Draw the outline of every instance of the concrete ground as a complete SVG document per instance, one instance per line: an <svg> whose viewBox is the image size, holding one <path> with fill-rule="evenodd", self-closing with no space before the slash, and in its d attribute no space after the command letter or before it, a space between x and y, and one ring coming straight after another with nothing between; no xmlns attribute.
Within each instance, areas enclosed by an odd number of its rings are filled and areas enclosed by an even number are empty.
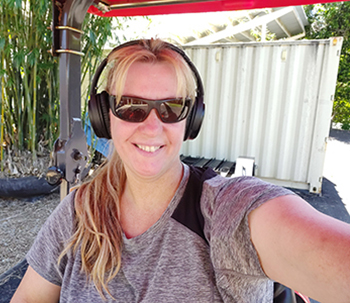
<svg viewBox="0 0 350 303"><path fill-rule="evenodd" d="M350 214L350 131L335 130L331 130L329 140L327 146L326 157L324 169L324 177L334 184L334 187L348 212Z"/></svg>

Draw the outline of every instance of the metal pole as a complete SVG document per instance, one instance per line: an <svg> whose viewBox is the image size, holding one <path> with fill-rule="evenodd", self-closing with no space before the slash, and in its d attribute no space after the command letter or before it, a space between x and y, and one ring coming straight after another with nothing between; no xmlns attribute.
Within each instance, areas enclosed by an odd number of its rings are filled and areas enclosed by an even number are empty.
<svg viewBox="0 0 350 303"><path fill-rule="evenodd" d="M54 167L49 169L48 176L49 183L58 182L62 182L60 189L62 199L68 194L70 187L80 182L81 177L81 173L87 162L88 154L87 150L86 137L82 127L81 114L81 62L80 58L83 54L81 52L81 37L83 33L81 28L88 9L94 0L76 0L58 1L54 0L53 5L53 45L52 52L54 56L59 56L60 84L60 134L54 146Z"/></svg>

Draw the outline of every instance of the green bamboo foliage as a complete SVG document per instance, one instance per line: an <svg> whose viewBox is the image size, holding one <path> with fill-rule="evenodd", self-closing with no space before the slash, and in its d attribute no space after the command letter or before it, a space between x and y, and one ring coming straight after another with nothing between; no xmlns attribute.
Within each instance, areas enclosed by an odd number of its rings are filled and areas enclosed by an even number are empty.
<svg viewBox="0 0 350 303"><path fill-rule="evenodd" d="M58 127L59 100L58 91L58 62L49 53L51 46L51 32L48 28L51 23L51 2L44 0L3 0L0 9L0 49L2 61L1 67L2 93L1 105L3 112L1 130L4 134L1 138L1 146L15 150L30 150L35 160L39 140L44 141L48 144L52 144L57 135Z"/></svg>
<svg viewBox="0 0 350 303"><path fill-rule="evenodd" d="M1 94L0 105L1 109L0 126L0 158L1 166L0 168L2 172L3 170L4 165L3 160L2 162L4 152L3 151L3 147L4 147L2 143L4 142L4 115L5 113L3 103L5 90L4 87L5 83L4 82L4 78L2 75L0 84L1 86ZM4 61L4 56L2 56L1 61L1 71L2 69L2 65Z"/></svg>
<svg viewBox="0 0 350 303"><path fill-rule="evenodd" d="M59 134L59 85L58 58L54 57L49 53L52 43L52 33L50 29L52 21L52 2L45 0L2 0L0 7L0 85L1 89L0 98L0 149L1 171L3 163L4 150L28 151L32 153L34 162L40 145L51 149ZM112 18L103 18L89 15L85 18L82 51L86 54L82 59L82 78L90 79L102 53L102 49L112 33ZM85 116L87 102L83 102L82 112ZM82 100L86 100L88 94L86 92ZM122 23L118 23L120 28Z"/></svg>

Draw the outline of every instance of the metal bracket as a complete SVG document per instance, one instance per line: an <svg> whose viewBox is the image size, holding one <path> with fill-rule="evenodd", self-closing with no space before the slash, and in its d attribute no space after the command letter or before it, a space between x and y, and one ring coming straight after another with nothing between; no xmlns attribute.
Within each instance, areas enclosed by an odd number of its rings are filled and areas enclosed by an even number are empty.
<svg viewBox="0 0 350 303"><path fill-rule="evenodd" d="M83 169L85 168L88 158L88 150L86 141L86 137L82 127L81 119L73 118L72 134L70 138L65 145L65 166L66 164L65 179L74 186L78 182L86 176L82 176Z"/></svg>
<svg viewBox="0 0 350 303"><path fill-rule="evenodd" d="M68 53L80 56L84 56L84 53L78 50L70 49L64 49L61 48L53 50L53 54L55 53L56 56L61 53ZM58 30L66 30L76 34L83 35L84 33L83 31L73 27L67 26L55 26L55 29ZM60 34L56 32L58 31L55 32L58 34Z"/></svg>
<svg viewBox="0 0 350 303"><path fill-rule="evenodd" d="M85 55L83 54L85 53L73 50L65 49L60 49L56 50L57 55L58 54L63 53L68 53L76 55L81 56L81 57Z"/></svg>
<svg viewBox="0 0 350 303"><path fill-rule="evenodd" d="M80 51L80 44L74 46L79 46L79 49L66 48L62 48L62 40L63 36L62 31L68 31L68 36L77 35L82 35L85 33L81 29L68 25L59 25L65 18L63 18L65 1L53 0L53 20L52 24L51 29L53 33L53 41L51 51L52 56L58 56L62 53L68 53L80 56L84 56L84 53ZM80 36L73 38L80 40Z"/></svg>
<svg viewBox="0 0 350 303"><path fill-rule="evenodd" d="M57 26L54 28L61 30L69 30L80 34L84 34L84 31L68 26Z"/></svg>

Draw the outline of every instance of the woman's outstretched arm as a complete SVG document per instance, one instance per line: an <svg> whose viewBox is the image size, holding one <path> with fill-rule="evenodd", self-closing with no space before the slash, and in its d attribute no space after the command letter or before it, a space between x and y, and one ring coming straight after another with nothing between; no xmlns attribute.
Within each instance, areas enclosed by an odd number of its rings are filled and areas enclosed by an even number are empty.
<svg viewBox="0 0 350 303"><path fill-rule="evenodd" d="M260 261L264 271L270 278L323 303L350 302L350 225L323 214L314 209L306 202L297 196L290 195L276 198L267 202L250 213L248 218L251 232L251 239L258 253Z"/></svg>

